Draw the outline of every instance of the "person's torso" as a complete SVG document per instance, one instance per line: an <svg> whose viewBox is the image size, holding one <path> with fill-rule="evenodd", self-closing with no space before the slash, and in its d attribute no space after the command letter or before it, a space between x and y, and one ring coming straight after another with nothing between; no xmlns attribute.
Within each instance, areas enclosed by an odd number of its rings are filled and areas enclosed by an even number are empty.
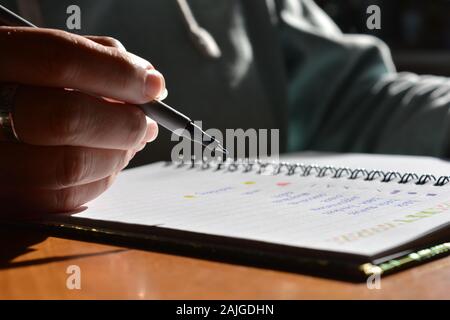
<svg viewBox="0 0 450 320"><path fill-rule="evenodd" d="M175 107L195 120L203 120L203 129L216 128L221 130L238 128L271 129L283 126L275 115L282 106L274 106L268 97L273 92L260 80L265 68L255 64L255 49L248 31L246 18L240 0L188 0L189 5L198 24L211 34L221 49L222 56L217 59L206 57L195 45L189 35L189 31L184 17L176 0L156 0L152 1L130 0L111 0L91 1L85 0L57 1L43 0L39 2L45 27L67 30L66 21L69 16L66 12L67 6L75 4L81 8L81 30L76 32L82 34L112 36L121 41L128 50L147 59L164 74L169 92L167 103ZM134 165L169 158L171 147L175 143L170 141L170 134L161 128L159 138L138 155L134 162ZM267 49L273 47L268 38ZM280 81L274 76L273 82Z"/></svg>

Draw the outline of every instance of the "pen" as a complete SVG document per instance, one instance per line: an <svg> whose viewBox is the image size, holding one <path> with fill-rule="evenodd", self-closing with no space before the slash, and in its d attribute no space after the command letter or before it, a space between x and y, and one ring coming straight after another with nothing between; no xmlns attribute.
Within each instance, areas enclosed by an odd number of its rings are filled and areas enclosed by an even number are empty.
<svg viewBox="0 0 450 320"><path fill-rule="evenodd" d="M214 150L218 150L224 154L228 153L218 140L204 132L201 128L194 123L190 118L161 101L157 100L154 100L150 102L139 106L144 113L162 126L175 134L186 138L192 141L200 143L206 147ZM38 28L35 25L23 18L1 5L0 6L0 24L7 26L27 27Z"/></svg>

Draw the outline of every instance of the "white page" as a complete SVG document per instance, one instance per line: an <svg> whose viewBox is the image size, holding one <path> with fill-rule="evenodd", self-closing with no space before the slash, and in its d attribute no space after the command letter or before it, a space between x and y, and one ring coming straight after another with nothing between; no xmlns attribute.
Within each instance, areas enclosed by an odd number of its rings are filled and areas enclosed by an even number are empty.
<svg viewBox="0 0 450 320"><path fill-rule="evenodd" d="M276 176L259 175L254 172L247 173L181 168L158 163L125 171L111 189L98 199L89 204L87 210L74 215L81 218L156 226L180 230L308 248L369 255L375 254L404 243L450 221L450 188L430 185L419 186L412 183L404 185L374 181L324 178L280 175ZM347 164L353 164L360 160L347 155ZM318 163L316 159L310 159L312 163Z"/></svg>

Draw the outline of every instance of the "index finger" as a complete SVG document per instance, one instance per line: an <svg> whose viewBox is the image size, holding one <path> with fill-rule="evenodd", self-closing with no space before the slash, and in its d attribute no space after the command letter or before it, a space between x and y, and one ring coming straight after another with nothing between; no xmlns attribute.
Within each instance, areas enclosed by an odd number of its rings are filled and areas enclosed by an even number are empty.
<svg viewBox="0 0 450 320"><path fill-rule="evenodd" d="M31 85L54 87L70 88L121 101L138 104L150 101L158 97L165 89L164 78L149 62L128 52L99 44L84 37L58 30L23 28L0 27L0 82L7 82Z"/></svg>

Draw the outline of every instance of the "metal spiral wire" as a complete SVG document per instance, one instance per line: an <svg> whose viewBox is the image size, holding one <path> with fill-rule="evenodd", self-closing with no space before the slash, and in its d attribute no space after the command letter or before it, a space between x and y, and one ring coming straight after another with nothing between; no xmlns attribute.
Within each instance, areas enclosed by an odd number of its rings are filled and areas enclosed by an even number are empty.
<svg viewBox="0 0 450 320"><path fill-rule="evenodd" d="M429 174L419 175L415 173L401 173L396 171L368 170L361 168L356 168L325 166L310 164L282 162L269 162L258 160L250 160L246 159L240 160L232 160L228 159L224 162L211 162L204 160L200 162L193 159L190 162L181 161L176 165L179 167L189 166L191 168L199 168L203 170L226 171L231 172L241 171L242 173L254 172L258 174L275 175L299 176L304 177L314 176L319 178L328 177L336 179L341 179L373 181L378 180L384 183L395 182L402 184L414 183L418 185L424 185L432 182L434 186L444 186L450 183L450 176L443 176L439 177Z"/></svg>

